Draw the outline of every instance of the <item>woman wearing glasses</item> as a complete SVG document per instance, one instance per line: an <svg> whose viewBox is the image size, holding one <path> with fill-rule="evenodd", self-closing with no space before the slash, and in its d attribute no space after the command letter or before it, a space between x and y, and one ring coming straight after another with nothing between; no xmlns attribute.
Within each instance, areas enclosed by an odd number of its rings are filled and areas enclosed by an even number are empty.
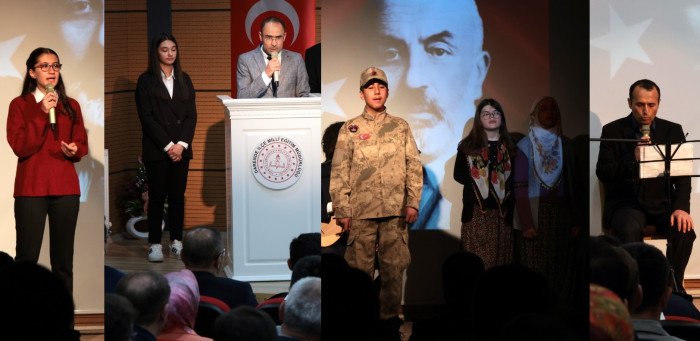
<svg viewBox="0 0 700 341"><path fill-rule="evenodd" d="M66 282L67 289L72 292L74 238L79 208L80 186L74 164L88 153L88 141L79 104L66 95L63 79L60 75L61 65L57 53L49 48L38 48L31 52L26 62L27 69L21 94L10 103L7 125L7 139L18 159L14 189L14 207L16 226L16 261L38 262L47 214L49 219L51 269Z"/></svg>
<svg viewBox="0 0 700 341"><path fill-rule="evenodd" d="M195 101L195 91L189 76L181 70L178 46L174 37L170 34L162 33L153 38L149 50L149 61L148 70L139 76L135 96L138 113L142 128L142 156L148 176L148 209L149 247L148 260L152 262L159 262L164 259L161 244L163 211L166 195L168 199L168 220L170 231L170 256L179 260L182 247L182 238L184 219L184 197L187 181L189 163L193 155L191 145L195 131L197 115Z"/></svg>
<svg viewBox="0 0 700 341"><path fill-rule="evenodd" d="M471 132L458 145L454 171L455 180L464 185L461 235L462 248L466 251L473 252L482 258L486 268L511 263L513 258L513 235L511 225L513 210L513 183L511 175L511 160L516 148L507 130L505 117L500 104L495 99L484 99L477 106Z"/></svg>

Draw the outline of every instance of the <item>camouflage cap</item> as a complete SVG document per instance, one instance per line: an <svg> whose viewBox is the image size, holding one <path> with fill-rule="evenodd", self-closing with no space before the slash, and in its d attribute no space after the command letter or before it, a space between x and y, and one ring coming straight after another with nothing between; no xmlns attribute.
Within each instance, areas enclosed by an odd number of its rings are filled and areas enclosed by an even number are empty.
<svg viewBox="0 0 700 341"><path fill-rule="evenodd" d="M385 72L379 68L373 67L369 67L361 73L360 86L363 87L372 79L376 79L388 84L387 78Z"/></svg>

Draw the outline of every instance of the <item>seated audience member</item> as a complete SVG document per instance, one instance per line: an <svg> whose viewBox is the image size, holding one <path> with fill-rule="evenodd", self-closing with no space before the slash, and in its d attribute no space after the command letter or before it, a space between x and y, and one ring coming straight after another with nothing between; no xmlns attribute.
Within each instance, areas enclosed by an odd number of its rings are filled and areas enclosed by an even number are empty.
<svg viewBox="0 0 700 341"><path fill-rule="evenodd" d="M671 287L672 283L670 268L667 258L660 250L653 246L642 242L635 242L621 246L636 260L639 270L639 280L643 293L642 299L638 307L631 311L632 320L634 329L639 340L682 340L671 336L663 329L660 322L661 312L667 303L672 291Z"/></svg>
<svg viewBox="0 0 700 341"><path fill-rule="evenodd" d="M5 268L10 266L14 264L14 259L8 254L4 252L0 251L0 271Z"/></svg>
<svg viewBox="0 0 700 341"><path fill-rule="evenodd" d="M241 306L231 310L220 316L216 321L214 331L214 341L273 341L277 340L277 332L274 321L265 313L248 306Z"/></svg>
<svg viewBox="0 0 700 341"><path fill-rule="evenodd" d="M446 310L434 319L414 322L412 328L411 341L447 340L464 339L464 326L470 319L469 315L471 303L472 292L478 280L485 270L484 263L478 255L466 251L462 251L451 255L443 262L442 271L442 280L443 296L446 303Z"/></svg>
<svg viewBox="0 0 700 341"><path fill-rule="evenodd" d="M166 321L158 340L206 341L212 339L200 336L194 331L194 326L199 305L200 296L196 278L190 270L185 269L180 271L166 274L165 276L170 286L170 297L167 309L168 313Z"/></svg>
<svg viewBox="0 0 700 341"><path fill-rule="evenodd" d="M125 274L121 271L115 268L105 264L104 269L104 280L105 294L112 294L116 292L116 286L119 281Z"/></svg>
<svg viewBox="0 0 700 341"><path fill-rule="evenodd" d="M287 261L289 269L293 270L297 261L302 258L309 255L321 255L321 234L317 232L315 233L303 233L301 234L290 242L290 257Z"/></svg>
<svg viewBox="0 0 700 341"><path fill-rule="evenodd" d="M632 312L640 303L642 295L642 289L639 283L639 271L636 261L632 258L628 252L617 246L616 240L609 236L600 236L589 238L589 257L590 261L589 270L589 283L596 284L602 286L613 291Z"/></svg>
<svg viewBox="0 0 700 341"><path fill-rule="evenodd" d="M490 268L486 270L477 283L473 294L472 319L472 333L476 340L487 340L498 334L510 322L526 314L541 314L551 316L562 316L564 311L557 291L542 275L530 269L520 265L503 265ZM559 325L552 325L552 328L559 328Z"/></svg>
<svg viewBox="0 0 700 341"><path fill-rule="evenodd" d="M662 310L666 320L679 320L700 323L700 312L693 303L693 297L687 294L673 292L669 299L667 306Z"/></svg>
<svg viewBox="0 0 700 341"><path fill-rule="evenodd" d="M162 275L150 270L131 272L124 276L117 285L116 293L128 299L136 310L136 316L134 320L134 341L154 341L160 333L165 323L168 312L167 307L170 296L170 287L166 278Z"/></svg>
<svg viewBox="0 0 700 341"><path fill-rule="evenodd" d="M290 291L280 309L283 313L281 331L277 340L282 340L321 341L321 279L317 277L305 277L296 282L291 288Z"/></svg>
<svg viewBox="0 0 700 341"><path fill-rule="evenodd" d="M0 326L1 330L0 339L5 340L80 340L80 333L73 329L74 303L64 281L43 266L30 262L19 262L4 267L0 272Z"/></svg>
<svg viewBox="0 0 700 341"><path fill-rule="evenodd" d="M287 262L289 269L293 271L292 276L292 280L290 283L290 287L293 285L294 281L311 274L306 274L307 271L310 272L316 271L315 266L316 260L308 260L308 262L295 276L294 271L296 263L303 258L313 255L321 256L321 237L320 233L302 233L291 241L290 246L290 258L288 258ZM256 306L259 309L264 306L268 306L272 304L278 304L282 302L287 294L285 291L274 295ZM280 321L276 313L272 313L273 320L280 323ZM319 277L321 275L314 275Z"/></svg>
<svg viewBox="0 0 700 341"><path fill-rule="evenodd" d="M631 317L627 307L615 293L605 287L594 284L590 284L589 295L589 325L590 323L589 339L599 341L607 340L626 341L630 341L635 340Z"/></svg>
<svg viewBox="0 0 700 341"><path fill-rule="evenodd" d="M189 231L183 239L183 247L181 255L185 267L193 273L197 280L200 295L222 301L225 305L218 304L224 312L244 304L253 307L257 306L257 300L249 283L218 276L223 268L225 257L224 243L218 230L208 227L198 227Z"/></svg>
<svg viewBox="0 0 700 341"><path fill-rule="evenodd" d="M350 268L342 257L332 253L322 254L322 302L323 340L343 341L368 340L373 340L377 324L379 320L379 300L371 279L366 273L358 269Z"/></svg>
<svg viewBox="0 0 700 341"><path fill-rule="evenodd" d="M105 341L129 341L133 332L133 323L136 313L131 303L125 298L119 295L107 293L105 295L104 302L105 316L104 314Z"/></svg>
<svg viewBox="0 0 700 341"><path fill-rule="evenodd" d="M311 255L303 257L298 261L297 261L292 271L291 279L290 284L290 288L299 280L306 277L321 277L321 271L322 261L320 255Z"/></svg>

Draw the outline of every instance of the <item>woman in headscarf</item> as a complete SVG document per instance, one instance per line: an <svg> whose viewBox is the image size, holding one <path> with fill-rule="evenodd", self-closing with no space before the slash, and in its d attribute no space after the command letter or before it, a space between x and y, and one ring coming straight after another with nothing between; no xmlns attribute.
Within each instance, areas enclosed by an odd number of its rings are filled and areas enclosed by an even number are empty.
<svg viewBox="0 0 700 341"><path fill-rule="evenodd" d="M561 123L561 114L557 103L553 97L544 97L536 102L530 113L530 127L527 136L519 141L514 170L515 194L517 216L515 225L523 232L519 256L522 264L544 275L555 287L560 288L565 297L571 293L573 261L573 236L577 233L574 197L574 189L575 154L571 140L562 136Z"/></svg>
<svg viewBox="0 0 700 341"><path fill-rule="evenodd" d="M167 341L171 340L186 341L204 341L212 339L200 336L194 331L194 327L200 298L198 283L194 275L190 270L185 269L180 271L169 273L164 275L168 281L171 289L170 299L168 305L168 314L167 319L162 331L158 337L158 341Z"/></svg>

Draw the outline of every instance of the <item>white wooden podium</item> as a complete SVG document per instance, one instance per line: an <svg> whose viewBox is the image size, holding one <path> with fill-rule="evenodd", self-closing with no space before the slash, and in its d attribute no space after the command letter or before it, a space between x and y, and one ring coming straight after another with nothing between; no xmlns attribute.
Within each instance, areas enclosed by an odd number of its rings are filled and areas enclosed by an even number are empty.
<svg viewBox="0 0 700 341"><path fill-rule="evenodd" d="M289 280L291 275L286 262L289 256L289 242L301 233L319 232L321 180L321 97L297 98L250 99L233 99L228 96L217 96L224 106L225 114L229 121L225 123L226 149L227 238L226 243L228 261L224 269L227 276L238 280L249 281L266 281Z"/></svg>

